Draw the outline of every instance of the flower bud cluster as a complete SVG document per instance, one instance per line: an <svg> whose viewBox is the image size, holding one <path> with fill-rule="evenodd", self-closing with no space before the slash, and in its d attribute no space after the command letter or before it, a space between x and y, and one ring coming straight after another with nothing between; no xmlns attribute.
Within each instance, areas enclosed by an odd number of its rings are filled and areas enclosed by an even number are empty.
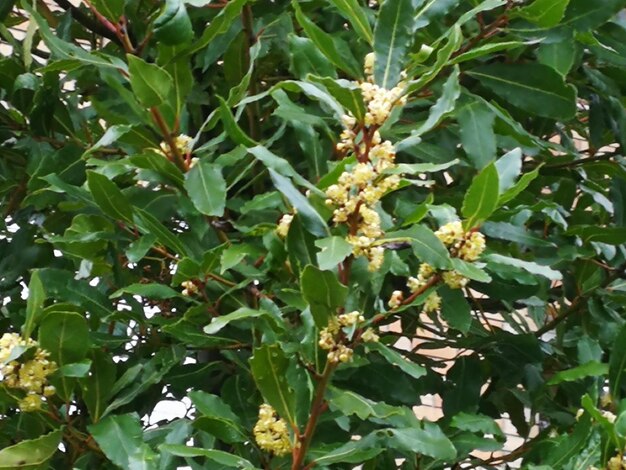
<svg viewBox="0 0 626 470"><path fill-rule="evenodd" d="M275 410L269 404L262 404L259 409L259 418L253 430L254 435L257 443L261 449L279 456L285 455L291 452L291 444L287 424L284 419L278 417Z"/></svg>
<svg viewBox="0 0 626 470"><path fill-rule="evenodd" d="M31 359L21 360L21 357L4 364L0 370L2 380L7 388L21 390L26 395L18 401L21 410L27 412L41 409L43 398L54 395L55 387L48 384L48 378L57 368L56 363L49 360L49 352L38 347L38 343L30 338L26 339L15 333L5 333L0 339L0 363L5 363L10 357L14 348L19 347L36 349Z"/></svg>
<svg viewBox="0 0 626 470"><path fill-rule="evenodd" d="M190 296L196 294L198 291L198 287L193 281L189 280L181 282L181 286L183 287L182 294L182 295L186 296Z"/></svg>
<svg viewBox="0 0 626 470"><path fill-rule="evenodd" d="M174 143L180 154L185 155L192 151L193 139L189 136L184 134L180 134L174 138ZM161 142L159 152L167 156L171 155L172 151L170 145L166 142Z"/></svg>
<svg viewBox="0 0 626 470"><path fill-rule="evenodd" d="M341 327L349 328L354 327L365 321L364 315L357 311L352 312L342 314L335 318L331 318L327 326L320 331L320 338L318 343L321 349L328 351L327 356L328 361L332 363L345 362L349 362L352 358L353 354L353 350L341 342L345 339ZM379 338L372 328L368 328L361 336L361 339L366 342L377 342Z"/></svg>
<svg viewBox="0 0 626 470"><path fill-rule="evenodd" d="M478 232L473 231L465 232L460 221L447 223L434 233L448 249L451 256L470 262L477 260L484 250L486 245L484 235ZM422 263L419 268L417 277L409 277L407 283L407 287L414 293L424 288L436 273L435 269L427 263ZM470 280L455 270L449 270L441 273L441 278L446 285L453 289L457 289L465 287ZM437 293L433 293L425 300L424 309L427 312L435 311L439 309L441 304L441 298ZM393 295L389 303L392 308Z"/></svg>
<svg viewBox="0 0 626 470"><path fill-rule="evenodd" d="M286 238L291 224L293 220L294 215L290 214L284 214L281 218L276 229L278 236L282 238Z"/></svg>
<svg viewBox="0 0 626 470"><path fill-rule="evenodd" d="M388 306L392 309L398 308L402 303L404 299L404 295L402 291L398 290L394 290L396 291L393 291L391 296L388 302Z"/></svg>

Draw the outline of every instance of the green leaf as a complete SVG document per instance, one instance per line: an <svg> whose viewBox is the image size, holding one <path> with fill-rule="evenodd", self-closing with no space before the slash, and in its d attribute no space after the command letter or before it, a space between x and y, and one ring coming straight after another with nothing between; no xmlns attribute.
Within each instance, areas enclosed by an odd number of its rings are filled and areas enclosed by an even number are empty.
<svg viewBox="0 0 626 470"><path fill-rule="evenodd" d="M450 327L460 331L465 334L469 331L472 322L472 318L470 306L460 289L453 289L445 286L437 290L442 299L441 312L442 317Z"/></svg>
<svg viewBox="0 0 626 470"><path fill-rule="evenodd" d="M226 201L226 183L222 174L221 167L215 164L210 163L204 159L200 159L186 175L185 183L185 187L194 205L201 213L211 216L222 216L224 212Z"/></svg>
<svg viewBox="0 0 626 470"><path fill-rule="evenodd" d="M373 35L372 30L365 12L357 0L329 0L350 23L358 35L368 43L371 45L373 42Z"/></svg>
<svg viewBox="0 0 626 470"><path fill-rule="evenodd" d="M482 269L478 267L476 263L467 262L458 258L452 258L452 268L459 273L464 276L470 279L478 282L487 283L491 282L491 277Z"/></svg>
<svg viewBox="0 0 626 470"><path fill-rule="evenodd" d="M558 446L552 449L552 450L543 463L550 465L554 468L564 468L568 461L579 454L587 442L591 431L591 421L588 416L583 416L574 427L573 431L568 435L566 439L560 441Z"/></svg>
<svg viewBox="0 0 626 470"><path fill-rule="evenodd" d="M458 110L457 118L460 126L460 134L463 147L474 167L480 170L494 160L496 155L496 138L494 130L495 114L482 101L476 100L468 103Z"/></svg>
<svg viewBox="0 0 626 470"><path fill-rule="evenodd" d="M365 116L365 108L362 93L359 87L352 82L341 79L338 80L327 77L307 76L307 80L323 85L333 98L353 114L353 115L359 122L363 120Z"/></svg>
<svg viewBox="0 0 626 470"><path fill-rule="evenodd" d="M565 41L542 44L537 51L537 55L540 63L551 67L564 77L569 73L574 63L578 49L576 43L570 40L563 40Z"/></svg>
<svg viewBox="0 0 626 470"><path fill-rule="evenodd" d="M120 467L125 468L131 468L130 463L134 456L138 454L143 455L146 451L148 456L152 453L143 442L143 430L139 417L135 414L120 415L110 416L96 424L89 425L88 429L91 434L101 449L109 460ZM153 464L146 468L156 468Z"/></svg>
<svg viewBox="0 0 626 470"><path fill-rule="evenodd" d="M384 448L377 443L378 439L373 433L356 441L351 441L332 450L326 450L317 457L312 449L311 453L317 465L321 467L337 463L352 463L361 464L375 457L384 451Z"/></svg>
<svg viewBox="0 0 626 470"><path fill-rule="evenodd" d="M38 271L33 271L28 287L28 296L26 308L26 315L24 324L22 328L22 336L29 339L35 327L38 323L42 314L44 302L46 298L46 293L40 278Z"/></svg>
<svg viewBox="0 0 626 470"><path fill-rule="evenodd" d="M428 456L438 460L449 461L456 457L456 451L451 441L446 437L438 426L429 422L424 422L425 429L414 428L394 429L388 429L378 432L379 434L383 432L387 433L392 437L389 444L391 447Z"/></svg>
<svg viewBox="0 0 626 470"><path fill-rule="evenodd" d="M133 219L133 208L117 186L117 185L103 175L90 170L87 174L87 180L90 191L95 201L103 212L114 219L131 223Z"/></svg>
<svg viewBox="0 0 626 470"><path fill-rule="evenodd" d="M110 394L111 389L116 380L116 368L114 363L110 357L106 352L97 350L92 350L91 354L91 373L89 376L82 378L79 382L82 392L82 398L86 405L92 422L96 423L100 420Z"/></svg>
<svg viewBox="0 0 626 470"><path fill-rule="evenodd" d="M65 377L71 377L80 378L84 377L88 374L91 367L91 360L85 358L85 360L75 363L65 365L60 368L57 373Z"/></svg>
<svg viewBox="0 0 626 470"><path fill-rule="evenodd" d="M170 92L173 80L171 76L163 69L157 65L148 63L136 56L128 54L127 58L129 66L130 82L133 91L140 102L146 107L155 107L165 102Z"/></svg>
<svg viewBox="0 0 626 470"><path fill-rule="evenodd" d="M39 342L42 348L50 352L51 359L55 361L59 367L78 362L85 358L90 346L89 329L86 320L81 314L68 311L61 311L59 308L46 312L39 328Z"/></svg>
<svg viewBox="0 0 626 470"><path fill-rule="evenodd" d="M220 450L197 448L183 445L169 444L161 444L159 449L180 457L204 457L211 461L229 468L234 468L248 470L256 470L255 466L247 460L241 457Z"/></svg>
<svg viewBox="0 0 626 470"><path fill-rule="evenodd" d="M433 129L448 115L454 110L456 102L461 92L459 81L459 77L460 71L458 66L454 66L453 70L443 86L442 92L430 111L427 119L412 135L412 137L418 137Z"/></svg>
<svg viewBox="0 0 626 470"><path fill-rule="evenodd" d="M563 17L566 9L569 3L569 0L535 0L533 3L519 10L519 14L530 21L544 28L549 28L558 25Z"/></svg>
<svg viewBox="0 0 626 470"><path fill-rule="evenodd" d="M426 375L426 370L424 367L409 360L393 349L381 343L367 343L366 347L371 350L376 351L382 355L389 363L397 367L404 372L414 378L417 379Z"/></svg>
<svg viewBox="0 0 626 470"><path fill-rule="evenodd" d="M42 468L52 457L57 451L63 435L63 430L57 430L37 438L29 440L25 440L13 445L3 448L0 452L0 469L13 470L34 470Z"/></svg>
<svg viewBox="0 0 626 470"><path fill-rule="evenodd" d="M185 4L183 0L166 0L163 12L156 19L154 23L154 33L157 40L169 45L176 45L188 42L193 38L193 32L191 22L187 14Z"/></svg>
<svg viewBox="0 0 626 470"><path fill-rule="evenodd" d="M576 90L573 86L565 84L560 74L550 67L540 64L528 63L526 64L491 64L465 72L470 76L480 81L481 85L490 89L496 94L518 108L538 116L560 120L569 120L576 114Z"/></svg>
<svg viewBox="0 0 626 470"><path fill-rule="evenodd" d="M118 298L125 294L137 295L149 299L160 299L158 300L168 299L176 297L182 297L181 293L164 284L152 283L143 284L135 283L119 289L109 296L112 298Z"/></svg>
<svg viewBox="0 0 626 470"><path fill-rule="evenodd" d="M315 241L315 245L322 250L317 253L317 259L318 265L321 270L329 270L333 269L347 257L352 254L353 246L342 237L334 236Z"/></svg>
<svg viewBox="0 0 626 470"><path fill-rule="evenodd" d="M329 271L324 271L309 265L304 268L300 280L300 285L302 292L304 298L310 306L311 310L316 326L321 329L327 326L331 317L336 314L338 308L343 307L347 296L348 288L339 282L335 274Z"/></svg>
<svg viewBox="0 0 626 470"><path fill-rule="evenodd" d="M328 59L332 63L337 67L352 77L358 77L362 75L356 62L349 49L342 44L339 39L325 32L320 28L303 13L298 1L292 0L292 5L295 11L295 16L297 21L303 29L307 36L314 42L317 47Z"/></svg>
<svg viewBox="0 0 626 470"><path fill-rule="evenodd" d="M451 265L450 257L447 249L443 244L430 229L422 225L415 225L409 229L390 233L388 233L385 241L391 242L395 239L410 239L413 252L420 261L425 262L438 269L448 269Z"/></svg>
<svg viewBox="0 0 626 470"><path fill-rule="evenodd" d="M177 237L151 214L135 206L134 211L137 217L136 223L141 231L146 234L151 234L155 236L160 243L177 253L184 256L187 255L187 249Z"/></svg>
<svg viewBox="0 0 626 470"><path fill-rule="evenodd" d="M561 280L563 278L561 273L546 266L535 263L497 254L490 254L485 257L485 260L489 263L493 263L521 268L532 274L539 275L544 277L550 280L557 281Z"/></svg>
<svg viewBox="0 0 626 470"><path fill-rule="evenodd" d="M126 0L93 0L92 4L98 12L102 13L105 17L115 23L119 21L121 16L124 15L124 9Z"/></svg>
<svg viewBox="0 0 626 470"><path fill-rule="evenodd" d="M604 227L596 226L582 225L573 227L566 232L569 235L575 235L580 237L586 242L584 243L597 242L613 245L620 245L626 242L626 231L621 227Z"/></svg>
<svg viewBox="0 0 626 470"><path fill-rule="evenodd" d="M387 90L393 88L400 80L407 51L411 47L413 30L415 20L413 15L414 9L411 0L385 0L380 9L374 33L374 50L375 56L374 75L376 83Z"/></svg>
<svg viewBox="0 0 626 470"><path fill-rule="evenodd" d="M401 407L391 406L382 402L376 402L368 399L354 392L331 387L329 390L329 403L331 411L338 410L346 416L355 415L361 420L365 420L371 417L379 419L385 419L392 416L403 415L405 410Z"/></svg>
<svg viewBox="0 0 626 470"><path fill-rule="evenodd" d="M269 404L277 411L278 415L286 420L292 425L296 425L295 414L296 396L294 391L287 382L286 377L289 362L279 345L264 345L259 348L255 348L253 356L250 359L251 371L258 388L266 401Z"/></svg>
<svg viewBox="0 0 626 470"><path fill-rule="evenodd" d="M514 186L516 180L520 174L522 169L522 160L523 156L521 148L515 148L500 158L495 163L499 178L499 194L501 195Z"/></svg>
<svg viewBox="0 0 626 470"><path fill-rule="evenodd" d="M264 316L270 316L270 313L264 310L256 310L245 307L242 307L228 314L213 318L211 322L202 329L207 334L211 335L215 334L232 322L242 320L257 318Z"/></svg>
<svg viewBox="0 0 626 470"><path fill-rule="evenodd" d="M198 412L194 423L194 427L214 435L219 439L227 443L243 442L247 440L247 436L241 425L239 417L232 411L231 407L222 400L219 396L213 395L200 391L194 391L188 394Z"/></svg>
<svg viewBox="0 0 626 470"><path fill-rule="evenodd" d="M624 0L605 0L601 2L590 2L586 0L570 0L565 16L561 24L581 31L592 30L603 24L610 19L626 6Z"/></svg>
<svg viewBox="0 0 626 470"><path fill-rule="evenodd" d="M231 112L226 101L219 97L218 97L220 105L220 115L226 132L233 141L246 147L253 147L258 144L244 132L238 124L235 118Z"/></svg>
<svg viewBox="0 0 626 470"><path fill-rule="evenodd" d="M229 31L231 25L241 14L243 7L247 4L249 0L231 0L222 8L217 16L211 20L209 24L204 30L200 39L195 43L180 53L181 57L190 55L206 48L210 45L215 38Z"/></svg>
<svg viewBox="0 0 626 470"><path fill-rule="evenodd" d="M626 385L626 325L623 325L616 337L611 350L609 360L609 386L611 395L617 403L624 395L623 391Z"/></svg>
<svg viewBox="0 0 626 470"><path fill-rule="evenodd" d="M486 44L476 47L453 58L450 62L451 65L460 63L475 59L476 58L492 54L498 52L525 46L525 43L518 41L504 41L502 42L492 43Z"/></svg>
<svg viewBox="0 0 626 470"><path fill-rule="evenodd" d="M596 361L591 361L574 368L556 373L547 383L547 385L556 385L565 382L570 382L589 377L596 377L606 375L609 371L609 365L600 363Z"/></svg>
<svg viewBox="0 0 626 470"><path fill-rule="evenodd" d="M483 434L491 434L495 436L505 436L497 422L493 418L479 414L470 414L462 411L453 417L450 425L460 430Z"/></svg>
<svg viewBox="0 0 626 470"><path fill-rule="evenodd" d="M309 74L326 77L335 78L337 74L335 68L318 49L314 43L310 39L289 34L288 39L291 64L296 77L303 79Z"/></svg>
<svg viewBox="0 0 626 470"><path fill-rule="evenodd" d="M298 191L289 178L282 175L270 168L269 172L274 185L287 199L290 203L297 211L307 231L316 236L323 237L330 234L327 224L313 206L308 202L307 198Z"/></svg>
<svg viewBox="0 0 626 470"><path fill-rule="evenodd" d="M462 213L465 219L464 226L468 229L474 228L487 219L497 208L499 192L499 180L498 171L493 163L485 167L473 181L466 194L463 202Z"/></svg>
<svg viewBox="0 0 626 470"><path fill-rule="evenodd" d="M530 184L533 181L539 176L539 172L541 165L532 171L528 173L523 174L519 181L500 195L498 202L498 207L503 205L509 202L514 199L526 189Z"/></svg>

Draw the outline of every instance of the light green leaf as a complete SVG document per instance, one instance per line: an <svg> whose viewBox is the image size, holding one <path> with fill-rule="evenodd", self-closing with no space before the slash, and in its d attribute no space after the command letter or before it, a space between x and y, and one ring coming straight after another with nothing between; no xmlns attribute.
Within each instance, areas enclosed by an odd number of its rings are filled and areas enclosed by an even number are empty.
<svg viewBox="0 0 626 470"><path fill-rule="evenodd" d="M560 42L541 44L537 51L537 55L540 63L551 67L554 69L564 77L568 74L574 64L577 52L577 46L575 42L571 40L564 40Z"/></svg>
<svg viewBox="0 0 626 470"><path fill-rule="evenodd" d="M311 265L305 267L301 275L300 284L304 299L309 303L316 326L321 329L327 326L330 318L335 315L339 307L343 307L348 291L347 287L341 284L338 280L335 274L329 271L323 271Z"/></svg>
<svg viewBox="0 0 626 470"><path fill-rule="evenodd" d="M522 158L523 156L522 151L519 147L512 150L500 158L495 163L499 178L499 194L501 195L514 186L516 180L520 174L522 169Z"/></svg>
<svg viewBox="0 0 626 470"><path fill-rule="evenodd" d="M171 76L163 69L157 65L148 63L136 56L128 54L127 58L129 65L129 70L131 87L137 98L144 106L149 107L157 106L165 102L170 92L173 81Z"/></svg>
<svg viewBox="0 0 626 470"><path fill-rule="evenodd" d="M246 147L253 147L258 144L252 139L242 130L229 108L225 100L219 98L221 118L226 132L233 141Z"/></svg>
<svg viewBox="0 0 626 470"><path fill-rule="evenodd" d="M182 297L181 293L164 284L152 283L143 284L139 283L136 283L119 289L109 296L112 298L118 298L125 294L137 295L149 299L167 299L175 297Z"/></svg>
<svg viewBox="0 0 626 470"><path fill-rule="evenodd" d="M194 205L201 213L211 216L222 216L224 212L226 200L226 183L222 174L221 167L215 164L210 163L204 159L200 159L186 175L185 183L185 187Z"/></svg>
<svg viewBox="0 0 626 470"><path fill-rule="evenodd" d="M385 0L380 9L374 33L374 50L375 56L374 75L376 83L385 89L391 89L399 82L407 51L412 46L412 36L415 19L412 13L414 9L411 0Z"/></svg>
<svg viewBox="0 0 626 470"><path fill-rule="evenodd" d="M458 258L452 258L452 266L454 270L466 277L472 280L479 282L486 283L491 282L491 277L482 269L477 266L477 263L473 263L467 262Z"/></svg>
<svg viewBox="0 0 626 470"><path fill-rule="evenodd" d="M256 310L246 307L242 307L228 314L213 318L213 321L203 328L204 333L211 335L215 334L232 322L236 321L256 318L264 316L270 316L269 312L262 310Z"/></svg>
<svg viewBox="0 0 626 470"><path fill-rule="evenodd" d="M145 452L152 453L143 442L143 431L139 417L135 414L120 415L110 416L96 424L89 425L88 429L95 440L108 459L115 464L123 468L130 468L130 463L134 455ZM155 468L153 464L147 468Z"/></svg>
<svg viewBox="0 0 626 470"><path fill-rule="evenodd" d="M337 67L352 77L358 77L362 75L360 72L359 67L347 46L343 45L338 38L325 32L305 15L300 6L298 1L293 0L292 4L295 11L295 16L297 21L303 29L307 36L315 43L318 48L328 59L332 63Z"/></svg>
<svg viewBox="0 0 626 470"><path fill-rule="evenodd" d="M329 390L329 404L332 411L336 409L346 416L357 415L362 421L371 417L379 419L384 419L390 417L404 414L404 408L389 405L383 402L376 402L368 399L354 392L331 387Z"/></svg>
<svg viewBox="0 0 626 470"><path fill-rule="evenodd" d="M46 293L40 278L38 271L33 271L28 287L28 298L27 300L25 322L22 328L22 333L25 338L30 338L31 335L41 316L44 302L46 298Z"/></svg>
<svg viewBox="0 0 626 470"><path fill-rule="evenodd" d="M547 383L547 385L556 385L565 382L570 382L589 377L595 377L607 375L609 371L609 365L597 362L598 361L591 361L576 367L568 370L557 372Z"/></svg>
<svg viewBox="0 0 626 470"><path fill-rule="evenodd" d="M441 316L449 326L465 334L469 331L472 321L471 308L460 289L452 289L446 286L444 286L437 290L442 300L441 309Z"/></svg>
<svg viewBox="0 0 626 470"><path fill-rule="evenodd" d="M73 377L80 378L84 377L88 374L91 367L91 360L86 359L82 361L75 363L67 364L59 368L57 372L59 374L66 377Z"/></svg>
<svg viewBox="0 0 626 470"><path fill-rule="evenodd" d="M541 165L532 171L528 173L523 174L519 181L500 195L498 202L498 206L501 206L514 199L526 189L530 184L533 181L539 176L539 172Z"/></svg>
<svg viewBox="0 0 626 470"><path fill-rule="evenodd" d="M92 350L91 355L91 374L79 380L79 384L82 391L82 398L86 405L93 423L97 423L101 417L116 378L116 367L110 356L103 351L97 350Z"/></svg>
<svg viewBox="0 0 626 470"><path fill-rule="evenodd" d="M219 439L227 443L244 442L248 438L240 423L240 418L232 411L231 407L222 400L219 396L200 391L194 391L188 394L197 411L197 415L194 421L194 427L214 435Z"/></svg>
<svg viewBox="0 0 626 470"><path fill-rule="evenodd" d="M407 374L416 379L418 379L426 375L426 369L422 366L407 359L393 349L381 343L367 343L366 347L371 350L379 352L389 363L397 367Z"/></svg>
<svg viewBox="0 0 626 470"><path fill-rule="evenodd" d="M368 43L371 45L373 42L373 35L372 30L365 12L357 0L329 0L350 23L358 35Z"/></svg>
<svg viewBox="0 0 626 470"><path fill-rule="evenodd" d="M133 217L133 208L117 186L117 185L103 175L90 170L87 174L87 180L90 191L95 201L105 214L117 220L132 223Z"/></svg>
<svg viewBox="0 0 626 470"><path fill-rule="evenodd" d="M451 442L436 424L424 422L425 429L414 428L394 429L387 429L383 431L392 436L389 445L403 450L425 455L439 460L448 461L456 458L456 450Z"/></svg>
<svg viewBox="0 0 626 470"><path fill-rule="evenodd" d="M464 219L465 217L464 225L467 230L475 227L484 221L494 212L498 205L499 185L499 178L497 170L493 163L484 168L473 181L468 190L463 201L462 212Z"/></svg>
<svg viewBox="0 0 626 470"><path fill-rule="evenodd" d="M289 362L279 345L264 345L254 350L254 353L250 360L251 371L258 388L266 401L269 404L277 411L278 415L286 420L292 425L296 425L295 414L296 396L294 391L287 382L286 378Z"/></svg>
<svg viewBox="0 0 626 470"><path fill-rule="evenodd" d="M572 118L576 111L576 90L573 86L565 84L560 74L550 67L535 63L525 64L490 64L465 72L470 76L480 81L481 85L485 86L510 103L520 109L538 116L560 120L567 120Z"/></svg>
<svg viewBox="0 0 626 470"><path fill-rule="evenodd" d="M624 8L625 4L623 0L604 0L601 2L593 2L586 0L570 0L567 10L561 24L582 31L593 30L615 16L618 12Z"/></svg>
<svg viewBox="0 0 626 470"><path fill-rule="evenodd" d="M326 58L309 38L300 37L290 33L288 37L289 49L289 56L291 61L292 67L296 77L303 79L309 74L326 77L335 78L337 74L335 68Z"/></svg>
<svg viewBox="0 0 626 470"><path fill-rule="evenodd" d="M496 138L494 130L495 115L488 106L481 101L471 101L458 110L457 118L460 126L460 130L461 140L463 147L474 167L480 170L494 160L496 155Z"/></svg>
<svg viewBox="0 0 626 470"><path fill-rule="evenodd" d="M191 22L187 14L184 0L166 0L162 14L156 18L154 25L154 33L157 40L169 45L176 45L185 43L189 41L193 38L193 32Z"/></svg>
<svg viewBox="0 0 626 470"><path fill-rule="evenodd" d="M386 240L392 241L395 239L407 239L411 242L413 251L415 255L420 261L425 262L438 269L449 269L451 265L451 261L448 251L441 241L436 237L432 230L422 225L415 225L409 229L393 232L387 234Z"/></svg>
<svg viewBox="0 0 626 470"><path fill-rule="evenodd" d="M493 418L480 414L470 414L465 412L461 412L454 416L450 424L454 427L461 430L482 434L491 434L495 436L505 436L501 428Z"/></svg>
<svg viewBox="0 0 626 470"><path fill-rule="evenodd" d="M289 178L283 176L272 169L268 169L275 187L287 198L292 206L296 208L298 213L301 218L306 229L314 235L322 237L329 235L329 228L324 220L308 201L306 197L297 190Z"/></svg>
<svg viewBox="0 0 626 470"><path fill-rule="evenodd" d="M609 363L609 386L611 394L614 400L619 401L624 395L623 390L626 384L626 325L623 325L616 337L610 352Z"/></svg>
<svg viewBox="0 0 626 470"><path fill-rule="evenodd" d="M204 457L213 462L227 467L248 470L256 470L257 468L247 460L241 457L220 450L197 448L183 445L169 444L161 444L159 449L180 457Z"/></svg>
<svg viewBox="0 0 626 470"><path fill-rule="evenodd" d="M319 268L323 270L330 270L334 268L352 253L353 248L351 244L346 241L343 237L334 236L331 237L315 241L315 245L322 250L317 253L317 260Z"/></svg>
<svg viewBox="0 0 626 470"><path fill-rule="evenodd" d="M0 450L0 469L13 470L35 470L41 468L57 451L63 435L63 430L57 430L35 439L25 440Z"/></svg>
<svg viewBox="0 0 626 470"><path fill-rule="evenodd" d="M342 79L337 80L327 77L307 76L307 80L323 85L333 98L348 110L359 122L364 120L365 115L365 108L362 93L359 87L352 82Z"/></svg>
<svg viewBox="0 0 626 470"><path fill-rule="evenodd" d="M217 16L211 20L210 24L205 28L201 37L198 41L180 53L180 57L187 56L206 48L216 37L225 33L229 30L233 21L241 15L241 11L249 0L231 0L222 8Z"/></svg>
<svg viewBox="0 0 626 470"><path fill-rule="evenodd" d="M484 257L488 263L493 263L516 267L523 269L532 274L539 275L544 277L550 280L557 281L562 279L562 274L558 271L554 270L549 267L535 263L497 254L491 254Z"/></svg>
<svg viewBox="0 0 626 470"><path fill-rule="evenodd" d="M563 17L566 9L569 3L569 0L535 0L533 3L519 10L518 14L543 28L549 28L558 25Z"/></svg>

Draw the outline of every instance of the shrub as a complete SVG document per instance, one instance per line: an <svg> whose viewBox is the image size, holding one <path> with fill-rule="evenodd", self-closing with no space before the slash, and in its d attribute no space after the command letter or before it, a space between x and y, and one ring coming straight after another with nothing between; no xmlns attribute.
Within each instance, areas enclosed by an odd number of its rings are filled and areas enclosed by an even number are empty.
<svg viewBox="0 0 626 470"><path fill-rule="evenodd" d="M3 203L0 249L1 316L0 468L151 469L159 468L372 469L500 468L513 462L526 468L621 468L626 438L625 364L626 166L622 148L626 138L626 23L618 16L626 1L548 0L445 0L325 1L93 0L80 3L4 0L0 7L2 46L7 52L0 62L0 197ZM442 398L442 417L435 422L414 414L426 394ZM186 414L165 419L154 409L165 400L185 403ZM503 450L506 436L496 420L507 417L523 444ZM430 353L452 349L449 360Z"/></svg>

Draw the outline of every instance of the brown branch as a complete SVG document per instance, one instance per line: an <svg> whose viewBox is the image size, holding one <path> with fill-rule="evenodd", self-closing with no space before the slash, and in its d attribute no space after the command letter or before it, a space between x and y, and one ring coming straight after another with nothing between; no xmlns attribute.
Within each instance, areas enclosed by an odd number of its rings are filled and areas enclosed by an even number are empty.
<svg viewBox="0 0 626 470"><path fill-rule="evenodd" d="M114 31L112 31L99 22L95 21L78 8L72 5L69 0L53 0L57 5L66 11L69 11L73 19L92 32L108 39L121 46L120 40L117 36Z"/></svg>
<svg viewBox="0 0 626 470"><path fill-rule="evenodd" d="M325 409L324 398L327 387L333 372L336 368L337 364L327 361L325 368L317 385L315 396L310 411L310 416L304 432L300 437L300 445L294 447L293 454L293 461L291 470L301 470L305 458L320 416ZM305 467L309 468L310 466Z"/></svg>

